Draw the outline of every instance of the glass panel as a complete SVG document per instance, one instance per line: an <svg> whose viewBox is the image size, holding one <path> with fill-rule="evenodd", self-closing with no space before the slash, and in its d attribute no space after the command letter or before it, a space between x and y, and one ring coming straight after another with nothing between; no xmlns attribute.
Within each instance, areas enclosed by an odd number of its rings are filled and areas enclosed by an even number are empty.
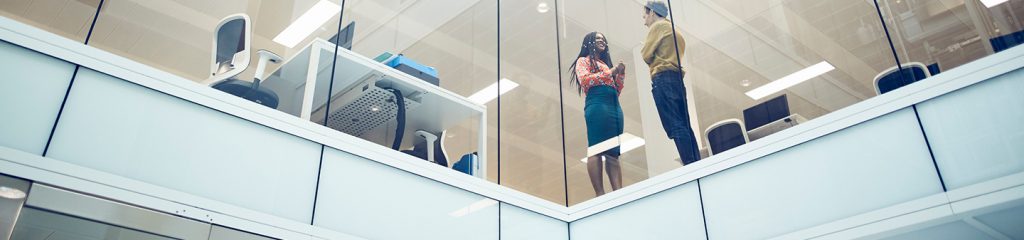
<svg viewBox="0 0 1024 240"><path fill-rule="evenodd" d="M869 212L901 203L943 193L943 189L934 168L924 137L916 126L917 122L913 109L906 108L854 126L715 174L700 180L704 206L709 236L726 239L765 239Z"/></svg>
<svg viewBox="0 0 1024 240"><path fill-rule="evenodd" d="M4 0L0 2L0 16L10 18L21 22L79 42L85 42L98 7L102 0Z"/></svg>
<svg viewBox="0 0 1024 240"><path fill-rule="evenodd" d="M1014 71L951 93L917 104L922 126L927 135L937 165L948 188L955 189L968 186L1024 171L1024 143L1024 125L1019 124L1024 115L1022 108L1009 106L1024 106L1024 97L1020 93L1024 92L1024 69Z"/></svg>
<svg viewBox="0 0 1024 240"><path fill-rule="evenodd" d="M497 80L496 1L458 0L441 3L425 1L380 1L358 0L346 2L343 24L356 30L351 35L351 51L339 49L338 69L361 65L371 69L370 73L335 71L327 126L389 148L395 149L425 160L432 160L439 165L480 177L485 175L493 181L497 178L497 166L485 159L496 159L496 106L489 103L497 97L495 90L484 91ZM405 111L404 115L398 111L396 94L401 94ZM481 130L485 125L489 127L486 133L489 137L484 141ZM477 162L470 162L474 153L480 155ZM362 59L371 61L349 61L349 59ZM486 143L492 150L481 148ZM480 122L486 116L486 125Z"/></svg>
<svg viewBox="0 0 1024 240"><path fill-rule="evenodd" d="M326 41L337 33L341 6L340 0L299 0L277 1L243 0L212 3L189 1L152 1L106 0L98 18L90 45L198 83L300 117L300 110L308 100L305 82L313 79L308 72L322 73L331 64L321 64L319 59L310 59L310 47ZM326 62L333 60L333 55L327 54Z"/></svg>
<svg viewBox="0 0 1024 240"><path fill-rule="evenodd" d="M916 0L880 0L879 4L904 70L917 71L916 78L905 78L905 84L952 69L967 63L1020 44L1024 42L1024 4L1022 0L944 0L938 1Z"/></svg>
<svg viewBox="0 0 1024 240"><path fill-rule="evenodd" d="M307 221L311 214L320 156L321 145L304 139L137 85L83 67L79 72L51 141L48 157L121 176L298 221ZM276 194L267 197L267 189L272 189Z"/></svg>
<svg viewBox="0 0 1024 240"><path fill-rule="evenodd" d="M624 0L591 1L579 0L560 1L563 15L558 18L562 26L559 30L561 65L564 70L563 83L567 167L568 165L569 204L578 203L610 191L644 180L649 177L680 166L676 149L659 122L660 116L652 89L651 70L643 57L644 41L650 31L643 18L644 8L643 2ZM650 48L669 47L675 49L672 43ZM674 56L671 64L678 65ZM672 40L671 35L664 39Z"/></svg>
<svg viewBox="0 0 1024 240"><path fill-rule="evenodd" d="M501 1L500 11L501 73L500 85L504 94L500 94L500 144L501 184L520 191L560 204L566 204L562 134L562 123L560 113L560 69L557 62L556 15L555 1ZM497 101L492 101L488 106L497 106Z"/></svg>
<svg viewBox="0 0 1024 240"><path fill-rule="evenodd" d="M0 41L0 72L5 73L4 80L0 82L0 102L5 103L0 105L0 116L13 116L0 119L0 145L39 155L42 155L74 71L75 65L10 43Z"/></svg>
<svg viewBox="0 0 1024 240"><path fill-rule="evenodd" d="M85 219L42 210L30 207L25 207L20 215L11 239L105 239L118 240L122 239L126 240L130 239L149 240L172 240L173 238L136 230Z"/></svg>
<svg viewBox="0 0 1024 240"><path fill-rule="evenodd" d="M498 202L488 198L398 169L331 148L325 150L313 225L368 239L498 239Z"/></svg>
<svg viewBox="0 0 1024 240"><path fill-rule="evenodd" d="M697 182L691 182L658 193L570 223L571 235L573 239L708 239L705 234L704 221L698 186Z"/></svg>
<svg viewBox="0 0 1024 240"><path fill-rule="evenodd" d="M548 240L569 240L568 224L560 220L556 219L511 205L504 203L500 203L501 230L499 231L501 235L500 239L525 239Z"/></svg>
<svg viewBox="0 0 1024 240"><path fill-rule="evenodd" d="M737 0L711 1L671 1L672 18L685 43L685 49L681 64L684 71L690 118L702 156L719 154L729 149L742 146L744 142L754 141L874 96L874 78L881 72L896 65L875 8L870 1L841 1L795 0L765 1ZM670 170L672 165L651 171L657 173ZM648 137L648 145L652 145L652 137Z"/></svg>

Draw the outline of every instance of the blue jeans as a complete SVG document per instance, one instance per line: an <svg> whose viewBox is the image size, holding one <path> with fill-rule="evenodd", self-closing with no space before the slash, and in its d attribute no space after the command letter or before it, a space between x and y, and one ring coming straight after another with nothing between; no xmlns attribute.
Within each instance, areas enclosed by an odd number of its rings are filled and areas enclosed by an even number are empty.
<svg viewBox="0 0 1024 240"><path fill-rule="evenodd" d="M683 84L683 73L674 71L667 71L658 73L652 76L652 94L664 129L669 138L673 139L683 164L689 164L700 160L696 139L690 126L685 88Z"/></svg>

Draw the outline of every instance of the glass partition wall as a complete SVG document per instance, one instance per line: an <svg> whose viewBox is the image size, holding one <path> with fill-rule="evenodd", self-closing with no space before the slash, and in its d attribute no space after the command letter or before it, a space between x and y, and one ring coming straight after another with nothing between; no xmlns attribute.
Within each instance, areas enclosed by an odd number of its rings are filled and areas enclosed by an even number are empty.
<svg viewBox="0 0 1024 240"><path fill-rule="evenodd" d="M352 40L351 49L355 55L372 59L398 71L388 72L375 84L380 87L398 89L406 98L407 109L404 124L399 123L397 113L386 118L378 126L356 136L390 147L396 147L397 128L404 128L404 133L397 148L418 157L429 160L426 151L434 148L433 161L442 167L464 169L462 164L471 165L468 158L474 154L481 155L481 169L473 175L485 176L492 181L497 181L496 125L498 118L494 101L497 97L497 89L491 86L497 82L496 1L461 0L438 3L422 1L388 1L346 0L343 21ZM481 116L486 116L487 139L481 139ZM342 71L334 78L335 84L349 80ZM333 94L332 103L345 103L335 99L348 97L343 94ZM427 147L428 138L438 137L435 147ZM344 61L339 61L337 67L346 68ZM365 81L359 78L352 81Z"/></svg>
<svg viewBox="0 0 1024 240"><path fill-rule="evenodd" d="M566 158L569 205L581 202L594 197L643 180L657 174L654 169L670 169L682 166L676 159L674 147L664 148L662 140L671 145L659 123L649 121L658 118L651 92L651 77L640 53L647 31L642 18L643 2L626 0L591 1L580 0L559 0L559 63L563 72L562 96L565 120ZM605 69L612 71L621 63L623 67L620 73L613 73L608 77L601 72Z"/></svg>
<svg viewBox="0 0 1024 240"><path fill-rule="evenodd" d="M90 45L205 85L212 78L211 73L219 70L211 70L211 56L216 50L218 55L226 55L222 49L214 49L215 37L224 42L229 37L235 38L231 44L243 45L249 56L227 56L241 58L231 63L244 70L233 78L252 81L260 58L257 50L266 50L279 56L282 61L291 59L313 40L319 38L328 38L336 33L340 8L340 0L310 0L276 1L243 0L221 2L104 0L102 8L97 17ZM240 24L241 31L227 32L218 36L217 31L233 25L224 23L233 18L241 19L248 23ZM280 67L280 63L269 63L264 72L269 74ZM249 40L245 41L242 30ZM224 47L229 43L221 42Z"/></svg>
<svg viewBox="0 0 1024 240"><path fill-rule="evenodd" d="M903 71L927 72L927 76L939 74L964 64L1012 47L1024 42L1024 1L1016 0L954 0L932 1L908 0L878 0L879 8L892 38Z"/></svg>
<svg viewBox="0 0 1024 240"><path fill-rule="evenodd" d="M500 58L499 85L504 93L499 95L497 110L488 105L488 111L497 111L500 123L498 127L499 146L500 184L560 204L566 203L565 169L563 164L565 160L563 137L565 132L562 120L562 96L560 89L564 82L562 70L558 64L556 29L556 7L552 1L524 1L506 0L499 2L499 36Z"/></svg>
<svg viewBox="0 0 1024 240"><path fill-rule="evenodd" d="M409 0L304 0L282 1L240 0L215 2L106 0L83 1L17 0L0 2L0 15L132 60L202 86L222 90L219 96L255 108L263 106L336 130L339 137L347 135L451 168L451 174L469 174L567 207L676 169L684 168L674 137L684 130L665 131L666 126L688 126L700 158L709 158L897 88L1015 46L1024 41L1024 0L881 0L875 1L809 0L695 0L662 2L664 9L642 0L449 0L440 2ZM683 78L672 94L656 91L652 74L678 68ZM650 41L673 40L664 33L672 33L681 57L665 56L670 50L644 52ZM670 27L659 27L647 19L656 16ZM664 58L654 72L649 64L655 57ZM663 106L665 98L675 101L673 109ZM684 113L666 117L668 110Z"/></svg>

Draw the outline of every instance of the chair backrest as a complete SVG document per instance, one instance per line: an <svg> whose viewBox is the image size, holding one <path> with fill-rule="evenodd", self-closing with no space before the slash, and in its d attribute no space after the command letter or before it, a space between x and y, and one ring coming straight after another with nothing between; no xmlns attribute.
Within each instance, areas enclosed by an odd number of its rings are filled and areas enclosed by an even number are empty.
<svg viewBox="0 0 1024 240"><path fill-rule="evenodd" d="M713 155L739 146L749 142L745 127L740 119L728 119L716 123L712 125L704 132L708 140L709 150L709 155Z"/></svg>
<svg viewBox="0 0 1024 240"><path fill-rule="evenodd" d="M477 153L473 152L468 154L463 155L458 161L452 164L452 169L472 176L476 176L476 170L478 158Z"/></svg>
<svg viewBox="0 0 1024 240"><path fill-rule="evenodd" d="M445 144L447 138L446 133L448 131L442 131L434 143L434 163L445 167L449 167L448 156ZM420 138L418 138L413 141L414 143L412 149L404 150L400 151L405 153L424 160L429 160L427 148L431 148L427 145L427 141Z"/></svg>
<svg viewBox="0 0 1024 240"><path fill-rule="evenodd" d="M213 47L210 64L210 77L203 82L208 85L212 85L235 76L239 74L247 68L250 62L251 30L251 22L249 16L245 14L235 14L224 18L219 23L214 30Z"/></svg>
<svg viewBox="0 0 1024 240"><path fill-rule="evenodd" d="M874 82L876 93L880 95L907 85L914 82L927 78L931 76L928 69L924 64L917 62L902 64L903 71L901 72L899 68L894 66L882 72L875 77Z"/></svg>

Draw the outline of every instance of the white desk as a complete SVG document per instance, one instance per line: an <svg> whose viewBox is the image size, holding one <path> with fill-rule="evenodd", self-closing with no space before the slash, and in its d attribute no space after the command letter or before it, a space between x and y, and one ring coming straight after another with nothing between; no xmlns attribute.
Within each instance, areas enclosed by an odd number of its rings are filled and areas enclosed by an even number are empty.
<svg viewBox="0 0 1024 240"><path fill-rule="evenodd" d="M368 82L381 81L389 81L394 88L402 91L405 96L418 93L419 106L406 112L405 140L419 138L411 133L417 130L439 133L475 116L479 117L478 140L479 169L477 176L484 178L486 170L486 107L472 102L464 97L442 88L431 84L344 48L339 48L335 55L335 45L322 39L316 39L285 63L268 78L266 86L274 90L281 100L279 110L310 120L312 115L316 117L315 122L321 122L323 115L316 116L315 112L326 104L328 99L327 95L332 73L333 55L337 57L331 96L338 96L354 89L358 90ZM450 153L458 156L448 156L450 160L455 160L464 153ZM339 109L343 107L331 104L330 109Z"/></svg>
<svg viewBox="0 0 1024 240"><path fill-rule="evenodd" d="M772 122L751 130L748 130L747 134L750 141L753 141L767 136L789 128L797 125L801 123L807 122L807 119L798 114L791 114L791 115L781 119Z"/></svg>

